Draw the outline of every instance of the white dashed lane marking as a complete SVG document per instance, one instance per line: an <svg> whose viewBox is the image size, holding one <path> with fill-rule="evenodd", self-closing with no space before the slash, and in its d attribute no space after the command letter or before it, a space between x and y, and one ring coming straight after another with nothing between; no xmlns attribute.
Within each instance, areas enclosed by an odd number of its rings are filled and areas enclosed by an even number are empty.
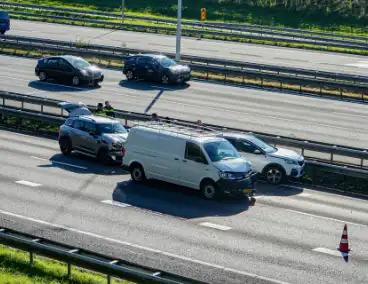
<svg viewBox="0 0 368 284"><path fill-rule="evenodd" d="M116 206L123 207L129 207L132 205L128 204L119 202L110 200L105 200L101 202L103 203Z"/></svg>
<svg viewBox="0 0 368 284"><path fill-rule="evenodd" d="M37 187L42 185L40 184L34 183L29 181L21 180L20 181L16 181L15 183L23 185L33 187Z"/></svg>
<svg viewBox="0 0 368 284"><path fill-rule="evenodd" d="M325 248L316 248L311 251L314 251L330 255L340 257L348 255L347 253L343 253L337 250L333 250Z"/></svg>
<svg viewBox="0 0 368 284"><path fill-rule="evenodd" d="M231 229L231 227L225 226L220 225L207 222L203 222L205 223L200 223L201 226L207 227L220 230L226 231Z"/></svg>
<svg viewBox="0 0 368 284"><path fill-rule="evenodd" d="M54 164L58 164L68 166L77 168L86 170L89 168L85 167L76 165L62 162L52 160L48 160L46 159L33 156L29 156L34 159L46 161L50 162Z"/></svg>

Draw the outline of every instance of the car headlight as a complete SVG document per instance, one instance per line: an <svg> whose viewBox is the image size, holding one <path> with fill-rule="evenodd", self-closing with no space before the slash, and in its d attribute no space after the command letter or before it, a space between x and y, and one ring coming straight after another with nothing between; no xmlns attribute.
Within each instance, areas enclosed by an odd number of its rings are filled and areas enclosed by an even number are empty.
<svg viewBox="0 0 368 284"><path fill-rule="evenodd" d="M221 178L232 180L236 179L236 176L232 173L228 173L220 171L219 172L220 179Z"/></svg>
<svg viewBox="0 0 368 284"><path fill-rule="evenodd" d="M288 165L289 164L297 165L299 163L295 160L287 159L285 159L285 161Z"/></svg>

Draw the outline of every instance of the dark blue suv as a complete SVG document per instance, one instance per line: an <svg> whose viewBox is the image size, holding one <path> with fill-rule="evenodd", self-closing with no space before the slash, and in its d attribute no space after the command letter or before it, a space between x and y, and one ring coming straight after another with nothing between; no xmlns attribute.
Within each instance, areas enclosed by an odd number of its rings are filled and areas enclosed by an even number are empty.
<svg viewBox="0 0 368 284"><path fill-rule="evenodd" d="M5 34L6 31L10 30L10 18L8 14L8 12L0 10L0 34Z"/></svg>

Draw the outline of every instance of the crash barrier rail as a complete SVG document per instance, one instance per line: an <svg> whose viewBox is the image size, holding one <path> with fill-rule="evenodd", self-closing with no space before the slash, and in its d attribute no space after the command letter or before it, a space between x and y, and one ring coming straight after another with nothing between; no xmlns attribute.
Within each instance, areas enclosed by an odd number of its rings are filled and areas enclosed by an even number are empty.
<svg viewBox="0 0 368 284"><path fill-rule="evenodd" d="M261 139L275 146L286 146L300 150L302 155L307 159L336 165L345 165L353 168L368 169L368 153L366 149L335 145L313 141L310 141L258 132L252 132L255 135ZM59 104L64 101L9 92L0 91L1 106L0 111L3 116L15 116L27 119L32 119L61 125L65 119L66 114ZM137 121L146 121L150 120L150 115L120 110L115 110L116 118L124 120L124 125L130 125ZM232 131L246 133L251 132L247 130L209 124L205 126L218 131ZM186 125L195 125L194 122L172 118L177 123L182 123ZM26 104L39 106L39 109L35 110ZM57 108L59 113L51 112L50 108ZM86 106L93 112L96 106ZM60 115L60 117L55 116Z"/></svg>
<svg viewBox="0 0 368 284"><path fill-rule="evenodd" d="M273 36L298 38L307 39L315 39L317 38L321 40L335 39L340 38L347 42L353 42L363 41L368 42L368 37L362 36L356 36L324 32L320 32L289 28L283 28L270 26L232 23L212 22L203 22L182 20L182 25L198 28L203 28L230 31L232 35L236 32L235 34L241 32L253 33L263 35L263 34ZM73 13L87 15L91 15L114 18L122 18L121 14L105 12L66 8L62 8L38 5L17 3L5 2L0 2L0 6L9 7L25 8L43 11L62 12ZM124 14L124 18L134 20L140 20L144 21L175 25L178 24L176 20L163 19L151 17L137 16Z"/></svg>
<svg viewBox="0 0 368 284"><path fill-rule="evenodd" d="M292 43L306 45L312 45L316 46L342 48L351 49L366 50L368 46L368 43L364 42L342 40L319 37L313 37L303 36L299 39L288 37L264 36L265 32L261 35L254 35L247 33L233 33L218 31L194 29L187 29L183 28L182 31L183 35L202 36L223 37L225 38L230 37L239 40L273 41L275 42ZM8 12L11 14L20 16L41 18L46 19L69 21L76 22L111 26L111 27L141 30L157 32L176 33L176 28L172 27L163 27L143 25L118 23L104 20L96 20L62 16L55 16L40 14L35 15L34 13L20 12ZM266 33L272 33L271 31Z"/></svg>
<svg viewBox="0 0 368 284"><path fill-rule="evenodd" d="M286 85L293 85L297 87L294 91L309 93L315 93L322 96L331 96L335 98L364 101L368 99L368 86L363 84L358 84L333 81L327 81L323 79L307 78L291 77L287 75L262 72L233 68L222 67L211 65L192 63L190 66L193 71L203 75L196 75L206 80L211 79L211 75L216 76L223 76L219 80L223 81L234 82L234 78L242 78L238 80L240 84L251 84L245 81L247 77L258 81L254 84L263 88L270 88L268 81L276 82L277 88L282 89L286 88L291 89ZM95 45L86 47L77 47L74 43L58 41L34 39L33 38L23 39L6 36L0 42L0 49L8 47L33 49L38 48L42 53L47 51L60 52L66 54L74 54L101 59L112 60L123 60L128 57L127 50L121 52L120 48L111 48L110 50L102 49ZM312 91L305 88L312 87L317 90ZM330 93L335 90L335 93Z"/></svg>
<svg viewBox="0 0 368 284"><path fill-rule="evenodd" d="M288 76L302 78L302 77L329 80L351 82L368 83L368 76L362 76L349 74L312 70L289 67L280 67L272 65L261 64L223 59L217 59L187 55L181 55L180 62L191 64L198 64L216 67L222 66L226 68L238 68L241 70L255 71L261 73L272 74L272 72L279 74L281 73ZM53 40L38 38L6 35L6 36L1 37L5 42L32 43L61 47L76 48L82 48L88 50L103 52L110 52L114 54L119 54L123 56L145 53L151 54L156 52L149 50L144 50L120 47L102 45L79 42L72 42ZM176 54L172 53L164 53L168 56L174 58Z"/></svg>
<svg viewBox="0 0 368 284"><path fill-rule="evenodd" d="M36 236L9 229L0 226L0 243L6 246L29 252L30 256L30 264L33 264L35 255L39 255L66 263L68 270L68 277L71 277L71 265L76 266L107 275L107 283L111 283L111 277L119 278L130 281L135 281L138 283L154 283L177 284L206 284L206 282L199 281L167 272L144 266L132 263L122 259L101 254L80 248L75 247Z"/></svg>

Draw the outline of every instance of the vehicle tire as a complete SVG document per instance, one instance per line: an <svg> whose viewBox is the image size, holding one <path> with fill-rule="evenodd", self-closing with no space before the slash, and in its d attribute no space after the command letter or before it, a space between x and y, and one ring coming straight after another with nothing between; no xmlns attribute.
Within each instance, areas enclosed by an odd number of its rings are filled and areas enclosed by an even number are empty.
<svg viewBox="0 0 368 284"><path fill-rule="evenodd" d="M5 33L5 31L0 31L0 34L4 35Z"/></svg>
<svg viewBox="0 0 368 284"><path fill-rule="evenodd" d="M72 84L75 86L79 86L80 84L80 78L78 76L74 76L72 80Z"/></svg>
<svg viewBox="0 0 368 284"><path fill-rule="evenodd" d="M168 75L163 75L161 78L161 80L162 84L167 85L169 84L169 79Z"/></svg>
<svg viewBox="0 0 368 284"><path fill-rule="evenodd" d="M143 167L139 164L137 163L132 165L130 170L131 174L131 177L134 183L139 184L143 183L146 179Z"/></svg>
<svg viewBox="0 0 368 284"><path fill-rule="evenodd" d="M66 156L71 154L72 150L72 144L70 140L71 139L65 138L61 138L63 139L60 139L59 143L60 149L62 153L62 154Z"/></svg>
<svg viewBox="0 0 368 284"><path fill-rule="evenodd" d="M40 81L46 81L47 79L47 74L45 72L41 71L39 74L39 77Z"/></svg>
<svg viewBox="0 0 368 284"><path fill-rule="evenodd" d="M203 197L208 200L212 200L216 198L218 195L218 189L214 182L210 181L204 181L201 185L201 192Z"/></svg>
<svg viewBox="0 0 368 284"><path fill-rule="evenodd" d="M135 76L133 71L131 70L127 70L126 75L127 79L130 81L135 79Z"/></svg>
<svg viewBox="0 0 368 284"><path fill-rule="evenodd" d="M106 149L100 149L97 155L97 158L99 162L105 165L107 165L111 164L112 160L108 155L107 153L108 153Z"/></svg>
<svg viewBox="0 0 368 284"><path fill-rule="evenodd" d="M285 176L285 172L281 166L274 165L267 167L264 171L264 175L268 183L275 185L277 185L284 181Z"/></svg>

